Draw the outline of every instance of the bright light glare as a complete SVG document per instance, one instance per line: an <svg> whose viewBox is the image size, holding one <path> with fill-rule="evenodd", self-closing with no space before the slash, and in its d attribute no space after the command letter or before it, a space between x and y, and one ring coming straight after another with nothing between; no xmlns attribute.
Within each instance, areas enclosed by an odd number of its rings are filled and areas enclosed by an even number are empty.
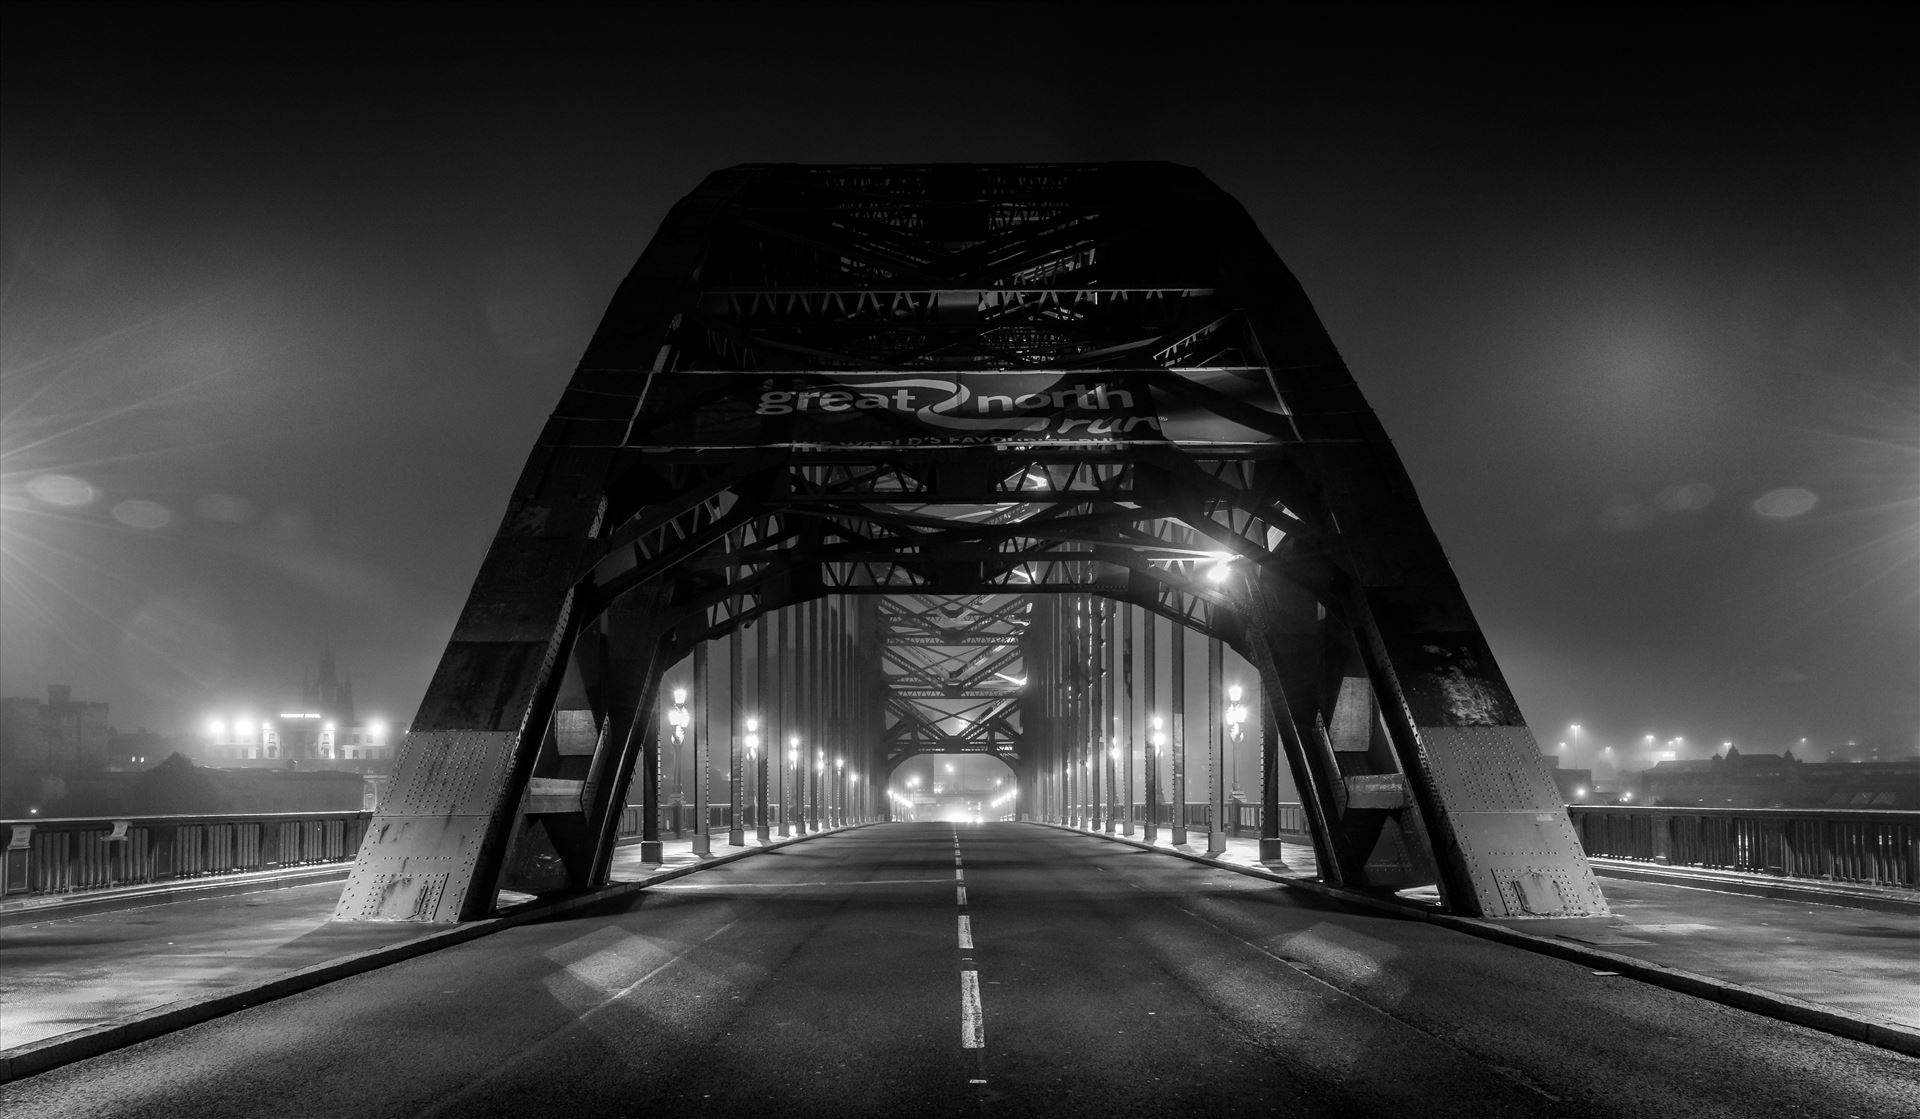
<svg viewBox="0 0 1920 1119"><path fill-rule="evenodd" d="M97 499L98 491L84 479L70 475L49 473L35 476L26 485L27 492L33 497L47 504L72 507L90 504Z"/></svg>

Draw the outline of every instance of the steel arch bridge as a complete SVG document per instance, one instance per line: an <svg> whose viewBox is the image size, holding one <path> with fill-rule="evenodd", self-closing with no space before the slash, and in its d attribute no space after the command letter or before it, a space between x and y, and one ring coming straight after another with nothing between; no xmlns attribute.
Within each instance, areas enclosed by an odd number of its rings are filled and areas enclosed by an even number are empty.
<svg viewBox="0 0 1920 1119"><path fill-rule="evenodd" d="M969 750L997 755L1017 773L1028 814L1098 821L1106 715L1135 679L1130 646L1140 618L1208 635L1257 667L1264 725L1306 808L1325 878L1361 888L1436 881L1452 910L1493 917L1598 915L1607 911L1550 775L1393 449L1299 287L1242 208L1195 170L1160 162L1074 165L742 166L716 173L675 207L618 292L530 456L398 759L397 771L338 904L337 918L442 921L486 916L499 889L578 889L602 882L635 770L654 811L664 677L684 660L705 680L708 648L729 648L734 689L746 643L774 721L830 738L873 777L917 753Z"/></svg>

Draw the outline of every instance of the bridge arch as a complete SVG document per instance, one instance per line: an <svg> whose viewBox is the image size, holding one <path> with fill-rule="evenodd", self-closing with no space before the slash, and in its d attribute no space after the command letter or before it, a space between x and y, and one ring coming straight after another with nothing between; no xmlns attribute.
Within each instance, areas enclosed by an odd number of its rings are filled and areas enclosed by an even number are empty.
<svg viewBox="0 0 1920 1119"><path fill-rule="evenodd" d="M1456 911L1485 916L1568 916L1606 912L1550 776L1393 449L1293 279L1238 205L1190 168L1145 163L1088 165L742 166L714 174L674 209L619 291L531 454L411 731L336 916L444 921L484 916L523 844L546 843L574 888L602 881L628 782L647 756L665 672L719 639L811 602L892 603L894 614L977 601L1003 631L953 633L957 649L1008 637L1043 671L1070 675L1108 600L1216 638L1256 666L1268 725L1307 806L1326 875L1349 885L1391 887L1418 861ZM1012 761L1032 784L1066 751L1091 749L1080 692L1056 702L1039 689L993 716L1021 747ZM842 609L834 647L865 658L873 688L889 688L877 608Z"/></svg>

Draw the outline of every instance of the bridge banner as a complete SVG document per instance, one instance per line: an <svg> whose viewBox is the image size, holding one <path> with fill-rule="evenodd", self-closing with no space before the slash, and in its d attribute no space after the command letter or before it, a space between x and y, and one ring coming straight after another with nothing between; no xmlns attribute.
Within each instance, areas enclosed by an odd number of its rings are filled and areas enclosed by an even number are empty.
<svg viewBox="0 0 1920 1119"><path fill-rule="evenodd" d="M793 371L776 373L665 371L653 374L641 413L627 429L621 445L664 450L788 447L895 448L1013 444L1258 446L1298 440L1290 419L1273 395L1264 369L1237 367L1188 370L909 370L886 372Z"/></svg>

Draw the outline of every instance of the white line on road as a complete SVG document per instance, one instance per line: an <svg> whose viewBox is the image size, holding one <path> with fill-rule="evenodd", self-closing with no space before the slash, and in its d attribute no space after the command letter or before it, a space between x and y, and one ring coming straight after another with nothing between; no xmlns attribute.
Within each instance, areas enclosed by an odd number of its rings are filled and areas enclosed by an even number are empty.
<svg viewBox="0 0 1920 1119"><path fill-rule="evenodd" d="M961 972L962 1009L961 1032L963 1048L979 1049L984 1047L984 1022L976 971L967 970Z"/></svg>
<svg viewBox="0 0 1920 1119"><path fill-rule="evenodd" d="M970 950L974 947L970 924L970 917L961 914L958 918L958 939L960 948Z"/></svg>
<svg viewBox="0 0 1920 1119"><path fill-rule="evenodd" d="M956 904L960 906L965 906L968 904L967 899L966 887L963 885L956 885Z"/></svg>
<svg viewBox="0 0 1920 1119"><path fill-rule="evenodd" d="M964 870L956 869L954 873L955 879L958 882L964 882Z"/></svg>

